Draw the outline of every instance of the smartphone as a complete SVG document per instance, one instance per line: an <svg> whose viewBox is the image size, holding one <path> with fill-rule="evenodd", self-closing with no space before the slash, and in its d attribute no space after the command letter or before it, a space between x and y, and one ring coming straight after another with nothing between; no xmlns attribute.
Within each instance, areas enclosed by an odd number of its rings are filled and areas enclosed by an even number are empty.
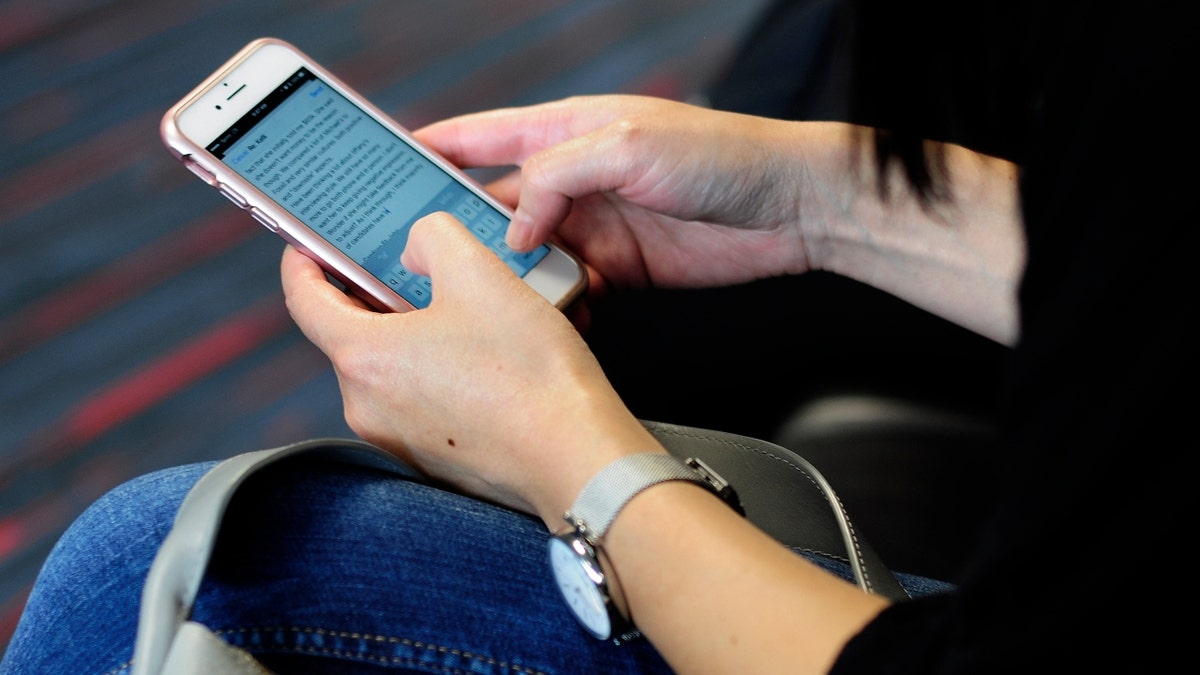
<svg viewBox="0 0 1200 675"><path fill-rule="evenodd" d="M561 310L571 304L586 287L586 272L576 255L549 242L527 253L510 250L503 239L513 213L494 199L474 179L413 138L408 131L291 44L271 37L251 42L165 114L159 129L165 145L186 167L266 227L318 262L326 272L379 311L405 311L428 307L433 293L429 277L411 273L399 261L413 223L431 212L444 211L452 214L532 287Z"/></svg>

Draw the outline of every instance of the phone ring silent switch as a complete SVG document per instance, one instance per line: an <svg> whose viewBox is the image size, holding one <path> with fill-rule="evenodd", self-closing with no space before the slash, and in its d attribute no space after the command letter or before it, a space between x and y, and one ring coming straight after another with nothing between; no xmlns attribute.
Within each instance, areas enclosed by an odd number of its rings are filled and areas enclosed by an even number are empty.
<svg viewBox="0 0 1200 675"><path fill-rule="evenodd" d="M216 183L215 175L210 172L189 156L185 156L182 160L183 164L194 174L206 182L212 184Z"/></svg>

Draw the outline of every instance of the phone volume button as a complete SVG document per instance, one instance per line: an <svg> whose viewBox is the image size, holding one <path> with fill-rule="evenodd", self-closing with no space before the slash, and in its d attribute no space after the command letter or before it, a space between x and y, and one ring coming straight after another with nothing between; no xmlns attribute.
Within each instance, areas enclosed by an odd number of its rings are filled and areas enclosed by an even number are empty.
<svg viewBox="0 0 1200 675"><path fill-rule="evenodd" d="M241 208L245 209L249 207L248 201L226 184L217 182L216 186L219 192L236 205Z"/></svg>
<svg viewBox="0 0 1200 675"><path fill-rule="evenodd" d="M278 226L276 222L259 209L256 207L251 207L249 211L253 218L273 232L278 232Z"/></svg>

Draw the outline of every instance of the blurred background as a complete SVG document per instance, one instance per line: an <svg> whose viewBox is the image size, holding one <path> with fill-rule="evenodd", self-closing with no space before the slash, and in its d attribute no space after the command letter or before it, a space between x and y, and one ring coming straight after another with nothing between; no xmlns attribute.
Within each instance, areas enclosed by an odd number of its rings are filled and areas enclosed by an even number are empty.
<svg viewBox="0 0 1200 675"><path fill-rule="evenodd" d="M760 0L293 0L222 1L218 0L8 0L0 3L0 652L7 641L40 565L59 533L97 496L126 479L164 466L215 458L310 437L347 435L334 378L326 361L294 328L283 307L276 270L282 243L180 166L160 144L157 123L165 110L249 40L266 34L293 41L410 128L452 114L586 93L635 92L689 100L717 80L765 3Z"/></svg>

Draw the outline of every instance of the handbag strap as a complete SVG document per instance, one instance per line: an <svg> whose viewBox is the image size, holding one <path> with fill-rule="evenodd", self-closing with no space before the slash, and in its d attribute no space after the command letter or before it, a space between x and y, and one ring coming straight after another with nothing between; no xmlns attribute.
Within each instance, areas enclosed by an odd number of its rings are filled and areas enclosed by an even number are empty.
<svg viewBox="0 0 1200 675"><path fill-rule="evenodd" d="M734 487L740 499L746 518L773 538L791 548L845 560L850 566L858 586L866 591L899 601L910 597L886 565L853 524L848 513L829 482L811 463L787 448L763 440L731 433L657 422L642 421L671 454L681 457L697 457L706 463Z"/></svg>
<svg viewBox="0 0 1200 675"><path fill-rule="evenodd" d="M182 672L173 666L168 668L168 657L173 655L170 664L198 663L205 673L257 673L266 671L247 668L215 670L212 661L225 662L226 655L214 652L202 626L187 621L213 549L226 508L237 489L251 475L281 461L298 459L330 461L370 467L409 477L418 477L417 473L393 455L364 442L345 439L313 439L279 447L240 454L222 461L206 473L191 489L180 506L173 525L151 565L143 590L131 675L153 675ZM199 652L207 655L200 660L195 653L188 656L186 652Z"/></svg>
<svg viewBox="0 0 1200 675"><path fill-rule="evenodd" d="M355 439L315 439L237 455L218 463L193 486L182 503L172 527L152 563L143 590L131 675L159 675L163 673L256 674L268 673L247 654L228 645L203 625L188 620L227 507L237 489L253 474L283 461L326 461L374 468L408 478L421 478L419 473L388 452ZM642 422L674 456L701 458L736 489L748 520L788 547L847 560L861 589L897 600L909 597L891 573L854 528L842 504L826 480L812 465L790 450L765 441L729 433L654 422Z"/></svg>

